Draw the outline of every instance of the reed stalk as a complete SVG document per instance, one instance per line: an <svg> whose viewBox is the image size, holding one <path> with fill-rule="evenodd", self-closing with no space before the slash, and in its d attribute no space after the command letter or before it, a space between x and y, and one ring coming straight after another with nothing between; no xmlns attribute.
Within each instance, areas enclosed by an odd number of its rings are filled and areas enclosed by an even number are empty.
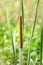
<svg viewBox="0 0 43 65"><path fill-rule="evenodd" d="M32 31L30 41L30 45L32 42L32 40L35 28L37 19L37 15L39 3L40 0L37 1L36 11L35 18ZM28 54L27 65L30 65L30 57L31 55L30 52L31 54L30 50L30 46L29 44Z"/></svg>
<svg viewBox="0 0 43 65"><path fill-rule="evenodd" d="M9 14L8 10L7 10L6 14L8 26L9 32L11 37L12 45L14 57L14 65L16 65L16 49L14 47L14 43L13 36L11 31L10 26Z"/></svg>
<svg viewBox="0 0 43 65"><path fill-rule="evenodd" d="M40 65L42 65L42 58L43 46L43 22L42 20L41 31L41 38L40 49Z"/></svg>
<svg viewBox="0 0 43 65"><path fill-rule="evenodd" d="M24 11L23 0L21 0L21 11L22 15L20 17L20 44L19 55L19 60L20 60L19 64L22 65L23 65L23 39L24 27Z"/></svg>
<svg viewBox="0 0 43 65"><path fill-rule="evenodd" d="M19 54L19 65L23 65L23 52L22 54L23 50L23 43L22 39L23 41L22 36L22 16L20 16L20 43Z"/></svg>
<svg viewBox="0 0 43 65"><path fill-rule="evenodd" d="M23 32L24 30L24 7L23 0L21 0L21 5L22 17L22 22Z"/></svg>
<svg viewBox="0 0 43 65"><path fill-rule="evenodd" d="M40 51L40 65L42 65L42 50L43 38L43 27L41 30L41 40Z"/></svg>

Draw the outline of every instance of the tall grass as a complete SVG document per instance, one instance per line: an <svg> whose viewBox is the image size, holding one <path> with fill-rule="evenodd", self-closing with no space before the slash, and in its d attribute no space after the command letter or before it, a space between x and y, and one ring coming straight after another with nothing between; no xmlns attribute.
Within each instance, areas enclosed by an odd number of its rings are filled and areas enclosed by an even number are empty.
<svg viewBox="0 0 43 65"><path fill-rule="evenodd" d="M13 53L14 53L14 63L16 65L16 51L14 47L13 36L11 32L11 29L10 28L9 14L7 10L7 23L8 23L8 28L9 28L10 34L11 35L11 40L12 40ZM37 12L38 12L38 6L39 6L39 2L40 0L37 1L37 6L36 6L36 14L35 14L35 20L34 20L33 29L32 29L31 39L30 39L30 45L32 43L32 38L33 38L34 30L36 25L36 21L37 21ZM23 23L22 27L23 26L23 29L22 32L24 32L24 6L23 6L23 0L21 0L21 6L23 7L21 9L22 9L22 23ZM20 65L23 65L23 62L22 61L24 60L22 59L22 51L23 51L21 47L19 52L20 52ZM28 50L28 59L27 59L27 65L30 65L30 49ZM42 54L41 54L41 57L42 57ZM40 64L41 64L41 61L40 61ZM43 37L41 36L41 38ZM41 45L41 46L43 46ZM41 39L42 40L42 39ZM41 42L42 43L42 42ZM29 47L30 48L30 47ZM42 49L41 49L42 50ZM41 51L42 52L42 51ZM42 58L41 59L42 59Z"/></svg>
<svg viewBox="0 0 43 65"><path fill-rule="evenodd" d="M14 44L13 36L11 31L10 24L9 13L7 8L6 15L8 25L9 31L11 37L12 45L14 57L14 65L16 65L16 49L13 47L15 47Z"/></svg>
<svg viewBox="0 0 43 65"><path fill-rule="evenodd" d="M32 40L35 28L37 19L37 15L39 3L40 0L37 1L36 11L35 18L33 26L32 32L30 40L30 45L32 42ZM30 47L29 45L28 54L27 65L30 65L30 54L31 56L30 51Z"/></svg>

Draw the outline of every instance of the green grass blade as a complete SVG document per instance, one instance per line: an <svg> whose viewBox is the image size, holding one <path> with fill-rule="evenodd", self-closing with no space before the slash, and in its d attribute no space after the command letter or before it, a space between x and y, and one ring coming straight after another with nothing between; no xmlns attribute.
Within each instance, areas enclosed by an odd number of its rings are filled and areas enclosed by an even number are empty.
<svg viewBox="0 0 43 65"><path fill-rule="evenodd" d="M23 32L24 30L24 9L23 0L21 0L21 4L22 8L21 7L22 11L22 16L23 28Z"/></svg>
<svg viewBox="0 0 43 65"><path fill-rule="evenodd" d="M42 49L43 37L43 28L41 31L41 41L40 52L40 65L42 65Z"/></svg>
<svg viewBox="0 0 43 65"><path fill-rule="evenodd" d="M35 27L37 20L37 15L39 3L40 0L38 0L36 8L36 11L34 23L32 32L32 36L31 39L33 36Z"/></svg>
<svg viewBox="0 0 43 65"><path fill-rule="evenodd" d="M42 65L42 54L43 50L42 52L43 48L43 23L42 21L41 33L41 39L40 50L40 65Z"/></svg>
<svg viewBox="0 0 43 65"><path fill-rule="evenodd" d="M14 57L14 65L16 65L16 48L15 50L14 45L13 36L10 28L10 24L9 15L8 9L6 13L6 14L8 26L11 38L12 42L12 45Z"/></svg>
<svg viewBox="0 0 43 65"><path fill-rule="evenodd" d="M39 3L40 0L38 0L37 4L36 9L35 19L32 31L30 42L31 45L32 41L32 40L35 28L37 19L37 15ZM28 54L27 65L30 65L30 50L29 48ZM30 46L29 47L30 49Z"/></svg>

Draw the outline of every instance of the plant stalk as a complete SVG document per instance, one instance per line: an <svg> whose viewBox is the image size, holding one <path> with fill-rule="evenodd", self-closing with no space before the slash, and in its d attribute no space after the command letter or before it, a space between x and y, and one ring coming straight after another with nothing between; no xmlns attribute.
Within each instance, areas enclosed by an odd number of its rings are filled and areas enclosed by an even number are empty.
<svg viewBox="0 0 43 65"><path fill-rule="evenodd" d="M22 53L23 49L22 51L23 47L22 36L22 16L20 16L20 43L19 54L19 64L22 65L23 65L23 57L22 59L23 55Z"/></svg>
<svg viewBox="0 0 43 65"><path fill-rule="evenodd" d="M23 39L24 27L24 11L23 0L21 0L21 11L22 15L20 17L20 47L19 51L20 63L19 61L20 65L23 65L23 57L22 59L23 55L23 52L22 54L23 50Z"/></svg>
<svg viewBox="0 0 43 65"><path fill-rule="evenodd" d="M7 18L7 21L10 34L12 42L12 45L14 57L14 65L16 65L16 48L15 50L14 45L13 36L10 28L10 24L9 15L8 9L7 12L7 16L6 14Z"/></svg>
<svg viewBox="0 0 43 65"><path fill-rule="evenodd" d="M24 32L24 9L23 0L21 0L21 7L22 11L21 9L22 13L22 19L23 25L22 23L23 30Z"/></svg>
<svg viewBox="0 0 43 65"><path fill-rule="evenodd" d="M42 58L43 46L43 22L42 20L41 32L41 38L40 49L40 65L42 65Z"/></svg>
<svg viewBox="0 0 43 65"><path fill-rule="evenodd" d="M35 18L32 31L30 41L30 45L32 42L32 40L35 28L37 19L37 15L39 3L40 0L37 1L36 11ZM29 44L28 54L27 65L30 65L30 57L31 55L30 52L31 54L30 50L30 46Z"/></svg>

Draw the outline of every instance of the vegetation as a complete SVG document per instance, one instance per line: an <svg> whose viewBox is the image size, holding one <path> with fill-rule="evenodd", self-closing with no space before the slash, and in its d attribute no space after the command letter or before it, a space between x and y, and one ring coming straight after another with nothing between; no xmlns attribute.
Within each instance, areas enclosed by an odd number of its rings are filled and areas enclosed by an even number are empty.
<svg viewBox="0 0 43 65"><path fill-rule="evenodd" d="M41 8L43 0L42 1L40 0L31 0L33 1L29 0L21 0L23 1L17 0L2 0L1 2L0 0L1 5L0 3L0 11L1 9L0 16L0 65L43 65L43 47L42 49L43 45L43 15L42 14L43 8ZM22 14L23 29L22 31L23 33L23 47L21 50L20 46L20 43L19 30L20 29L19 26L20 28L19 23L19 18ZM34 8L34 12L33 10Z"/></svg>

